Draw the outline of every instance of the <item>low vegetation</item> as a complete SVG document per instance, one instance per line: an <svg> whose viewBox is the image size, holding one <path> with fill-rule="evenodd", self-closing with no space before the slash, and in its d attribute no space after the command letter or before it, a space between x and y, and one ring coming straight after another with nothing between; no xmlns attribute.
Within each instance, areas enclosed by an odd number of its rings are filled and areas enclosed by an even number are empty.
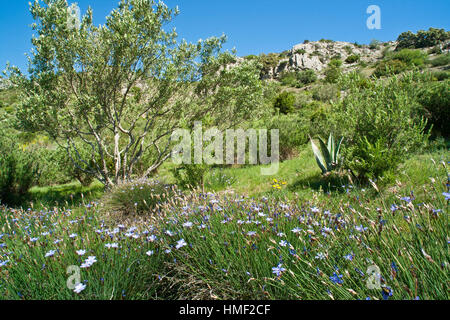
<svg viewBox="0 0 450 320"><path fill-rule="evenodd" d="M8 68L8 85L0 88L0 299L351 299L437 299L448 300L448 262L449 146L449 104L448 54L441 53L449 32L436 29L400 35L395 52L388 45L377 63L366 62L348 45L346 59L334 56L323 71L303 70L284 72L278 81L265 80L292 52L245 57L244 61L221 49L225 38L212 38L198 44L177 43L175 33L167 33L161 27L177 13L150 0L126 0L101 30L93 25L90 11L77 31L66 28L67 8L64 0L56 0L53 7L40 6L38 1L30 8L39 21L34 46L54 49L37 51L32 60L33 72L28 78L15 68ZM258 128L279 130L279 169L275 176L261 176L262 164L175 164L169 160L174 141L169 138L173 128L191 130L201 120L204 129ZM80 278L73 280L74 287L67 287L68 270L80 268ZM378 270L380 283L375 289L366 284L373 281L373 269ZM373 50L385 45L373 40L370 46ZM119 30L134 27L128 38ZM333 41L323 39L321 45L337 46ZM157 62L145 58L160 52ZM143 70L133 69L134 63L143 63ZM59 29L46 28L47 24L61 24ZM79 64L89 69L79 73Z"/></svg>

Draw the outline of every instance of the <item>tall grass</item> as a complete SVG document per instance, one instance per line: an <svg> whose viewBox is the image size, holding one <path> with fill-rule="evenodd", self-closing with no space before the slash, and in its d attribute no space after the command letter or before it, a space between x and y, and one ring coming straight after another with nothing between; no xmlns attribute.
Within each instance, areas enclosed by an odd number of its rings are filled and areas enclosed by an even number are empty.
<svg viewBox="0 0 450 320"><path fill-rule="evenodd" d="M91 203L72 210L55 208L38 211L1 208L0 221L2 228L0 232L0 298L12 299L285 299L448 299L448 194L448 173L445 162L427 160L425 171L431 174L422 184L401 183L383 192L374 184L364 189L349 185L345 185L342 192L325 194L315 190L308 201L283 199L288 186L269 197L245 197L196 193L178 196L179 202L169 201L159 207L153 214L157 219L147 220L139 219L126 226L103 220L99 212L100 203ZM66 286L68 277L67 268L72 265L81 266L88 256L95 256L97 261L88 268L81 268L81 282L87 287L78 294ZM366 270L375 264L381 270L381 288L371 290L367 285L370 276ZM77 250L87 250L82 257L77 254ZM403 178L412 173L405 169Z"/></svg>

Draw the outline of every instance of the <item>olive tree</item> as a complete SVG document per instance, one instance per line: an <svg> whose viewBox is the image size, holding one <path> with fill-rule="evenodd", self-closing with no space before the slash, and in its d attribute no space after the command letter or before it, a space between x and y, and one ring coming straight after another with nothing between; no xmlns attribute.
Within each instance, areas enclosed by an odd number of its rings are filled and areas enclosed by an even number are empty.
<svg viewBox="0 0 450 320"><path fill-rule="evenodd" d="M90 7L77 23L73 23L73 16L66 0L36 0L29 6L34 20L33 49L29 57L29 76L24 75L18 68L8 67L7 74L10 80L20 88L23 95L17 116L23 130L45 132L56 142L65 147L74 165L78 168L94 176L107 186L112 186L130 178L133 173L133 168L145 155L146 165L145 176L149 175L170 157L173 141L169 138L175 128L191 126L194 120L208 119L209 123L223 127L236 125L256 112L263 96L263 86L259 79L258 65L251 61L238 61L234 53L222 50L226 37L213 37L193 43L178 40L176 31L168 26L178 14L178 9L169 9L164 3L151 0L122 0L106 19L106 24L98 26L93 24L93 12ZM80 143L89 150L89 157L76 149Z"/></svg>

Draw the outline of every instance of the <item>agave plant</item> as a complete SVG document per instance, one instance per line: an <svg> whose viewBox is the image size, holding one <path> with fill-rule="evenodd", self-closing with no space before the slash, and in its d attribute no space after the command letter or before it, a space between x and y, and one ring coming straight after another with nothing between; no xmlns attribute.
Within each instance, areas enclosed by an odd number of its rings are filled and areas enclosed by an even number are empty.
<svg viewBox="0 0 450 320"><path fill-rule="evenodd" d="M313 151L317 162L322 171L323 175L334 170L338 167L339 163L340 153L340 149L343 139L343 137L336 145L336 143L332 134L330 134L327 146L325 143L320 137L318 138L319 146L316 145L311 137L310 138L312 146Z"/></svg>

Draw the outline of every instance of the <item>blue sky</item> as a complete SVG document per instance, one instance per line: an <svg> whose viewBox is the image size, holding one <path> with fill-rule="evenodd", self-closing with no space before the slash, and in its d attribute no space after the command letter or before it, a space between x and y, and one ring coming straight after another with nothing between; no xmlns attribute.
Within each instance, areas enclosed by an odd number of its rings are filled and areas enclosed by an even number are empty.
<svg viewBox="0 0 450 320"><path fill-rule="evenodd" d="M431 27L450 29L450 0L340 0L220 0L166 0L165 3L170 7L179 6L181 12L174 22L180 37L191 41L224 34L228 36L227 48L236 48L239 56L284 51L307 39L313 41L323 38L348 42L369 43L373 38L384 41L395 40L401 32L409 30L414 31ZM0 70L4 69L7 61L25 71L27 61L24 54L31 50L31 30L29 26L33 21L29 11L28 0L0 0ZM69 3L77 2L83 14L89 5L94 9L94 23L99 24L104 23L105 17L117 4L118 0L68 0ZM381 10L381 30L369 30L366 26L366 21L369 16L366 12L368 5L378 5Z"/></svg>

